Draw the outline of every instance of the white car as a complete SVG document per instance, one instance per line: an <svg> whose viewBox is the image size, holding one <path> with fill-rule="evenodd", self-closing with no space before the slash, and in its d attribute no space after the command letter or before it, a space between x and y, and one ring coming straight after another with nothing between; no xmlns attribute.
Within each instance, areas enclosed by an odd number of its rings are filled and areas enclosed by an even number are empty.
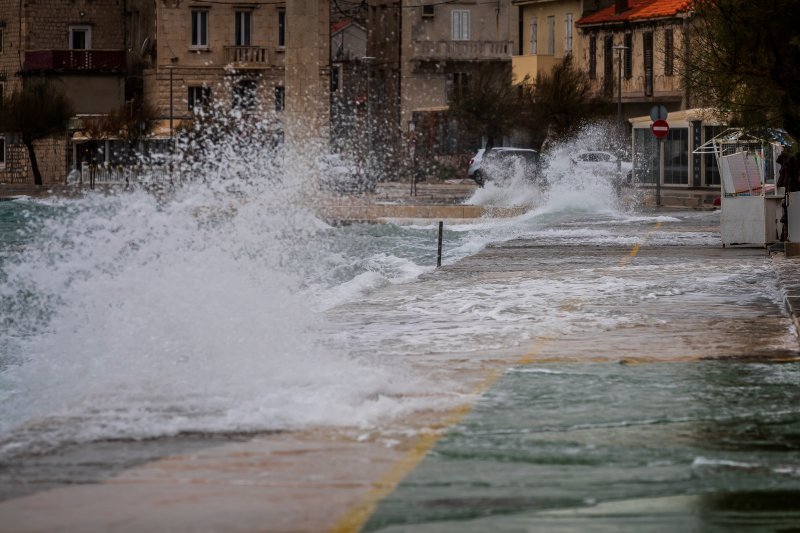
<svg viewBox="0 0 800 533"><path fill-rule="evenodd" d="M618 159L613 153L605 151L583 151L576 154L571 158L571 162L574 167L587 170L597 175L615 177L617 172ZM632 171L632 163L624 160L619 162L621 173L624 178L630 178Z"/></svg>
<svg viewBox="0 0 800 533"><path fill-rule="evenodd" d="M531 149L504 147L495 147L487 151L481 148L470 161L468 176L473 179L478 185L483 186L487 180L492 181L503 181L515 162L525 165L529 179L534 180L539 179L540 163L539 153Z"/></svg>

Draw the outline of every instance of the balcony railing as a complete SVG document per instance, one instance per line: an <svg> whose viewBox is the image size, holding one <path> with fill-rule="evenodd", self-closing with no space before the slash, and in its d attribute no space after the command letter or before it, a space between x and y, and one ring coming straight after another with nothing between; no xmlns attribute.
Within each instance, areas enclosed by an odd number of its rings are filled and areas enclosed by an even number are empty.
<svg viewBox="0 0 800 533"><path fill-rule="evenodd" d="M269 53L268 48L257 46L225 46L225 62L237 68L267 68L269 65Z"/></svg>
<svg viewBox="0 0 800 533"><path fill-rule="evenodd" d="M26 73L54 71L63 72L98 72L121 73L125 71L126 63L126 52L122 50L40 50L26 52L22 71Z"/></svg>
<svg viewBox="0 0 800 533"><path fill-rule="evenodd" d="M412 59L418 61L440 61L444 60L465 61L476 61L506 59L510 61L514 43L510 41L413 41L412 46Z"/></svg>

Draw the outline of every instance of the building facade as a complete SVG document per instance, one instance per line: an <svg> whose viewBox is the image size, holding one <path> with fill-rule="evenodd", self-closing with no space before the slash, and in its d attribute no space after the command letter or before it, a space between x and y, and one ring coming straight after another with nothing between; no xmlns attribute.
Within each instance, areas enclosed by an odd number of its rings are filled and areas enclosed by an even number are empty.
<svg viewBox="0 0 800 533"><path fill-rule="evenodd" d="M143 69L143 88L145 99L155 105L164 120L172 117L173 121L191 118L197 109L214 104L229 105L246 111L255 109L259 105L282 112L285 102L285 67L287 42L285 2L265 3L254 0L245 0L234 3L224 3L202 0L189 3L177 0L155 1L155 31L149 42L142 42L143 52L152 54L153 61Z"/></svg>
<svg viewBox="0 0 800 533"><path fill-rule="evenodd" d="M76 114L85 115L109 113L125 102L125 74L127 66L125 35L125 4L117 0L34 0L22 3L3 0L0 6L0 87L5 95L22 88L25 84L43 78L61 90L70 101ZM44 184L63 182L67 170L74 162L68 134L36 141L35 148ZM26 149L13 134L0 134L0 183L31 183L32 174Z"/></svg>
<svg viewBox="0 0 800 533"><path fill-rule="evenodd" d="M575 24L583 14L583 0L514 0L513 5L518 8L519 32L518 46L512 59L515 80L518 84L527 78L534 82L538 74L546 74L568 54L580 58L583 54L583 41L578 34Z"/></svg>
<svg viewBox="0 0 800 533"><path fill-rule="evenodd" d="M582 18L576 23L581 35L583 53L577 56L579 68L587 73L595 92L610 100L616 101L621 83L621 100L624 118L647 115L654 104L663 105L671 112L686 108L687 102L681 85L678 67L678 61L687 36L691 14L691 0L615 0L614 4Z"/></svg>

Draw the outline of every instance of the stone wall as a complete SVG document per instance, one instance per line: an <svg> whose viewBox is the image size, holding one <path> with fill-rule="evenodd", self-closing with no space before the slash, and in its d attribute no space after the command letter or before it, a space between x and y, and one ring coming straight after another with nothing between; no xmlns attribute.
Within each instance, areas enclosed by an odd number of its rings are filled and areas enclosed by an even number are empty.
<svg viewBox="0 0 800 533"><path fill-rule="evenodd" d="M74 25L86 25L91 27L91 48L99 50L108 49L125 49L124 0L26 0L25 5L25 49L30 50L59 50L69 49L69 26Z"/></svg>
<svg viewBox="0 0 800 533"><path fill-rule="evenodd" d="M64 136L58 136L35 141L34 146L40 171L42 175L43 184L60 184L65 182L68 157L68 142ZM0 184L33 184L33 179L28 152L23 143L7 144L6 153L6 163L4 168L0 168Z"/></svg>

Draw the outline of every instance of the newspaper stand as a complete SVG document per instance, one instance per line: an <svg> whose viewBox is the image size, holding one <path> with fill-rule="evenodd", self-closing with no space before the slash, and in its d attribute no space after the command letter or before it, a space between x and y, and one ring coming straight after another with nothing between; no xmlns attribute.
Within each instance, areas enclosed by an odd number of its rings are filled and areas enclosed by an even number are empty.
<svg viewBox="0 0 800 533"><path fill-rule="evenodd" d="M764 247L779 240L781 231L782 201L784 197L783 187L778 191L775 186L777 175L775 160L783 147L777 139L767 139L751 136L738 129L729 129L694 150L694 153L715 155L721 178L721 219L720 228L723 247L734 245L756 247Z"/></svg>

